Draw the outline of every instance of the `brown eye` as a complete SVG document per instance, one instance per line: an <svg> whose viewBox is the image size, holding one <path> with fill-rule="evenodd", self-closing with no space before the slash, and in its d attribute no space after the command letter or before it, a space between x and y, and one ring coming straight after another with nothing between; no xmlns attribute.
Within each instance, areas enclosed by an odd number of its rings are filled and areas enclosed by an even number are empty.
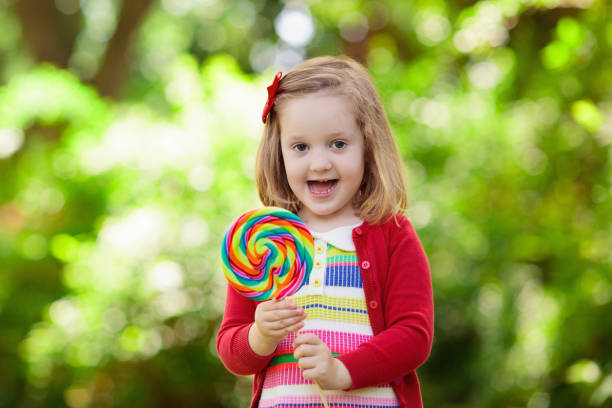
<svg viewBox="0 0 612 408"><path fill-rule="evenodd" d="M307 150L307 146L305 144L301 143L293 146L293 149L299 152L303 152Z"/></svg>

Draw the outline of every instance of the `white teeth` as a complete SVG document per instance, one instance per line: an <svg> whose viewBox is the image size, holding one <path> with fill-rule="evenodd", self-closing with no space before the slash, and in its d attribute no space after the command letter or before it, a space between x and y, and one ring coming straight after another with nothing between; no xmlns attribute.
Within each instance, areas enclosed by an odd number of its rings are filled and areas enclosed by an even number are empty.
<svg viewBox="0 0 612 408"><path fill-rule="evenodd" d="M325 191L315 191L310 188L310 191L316 194L326 194L330 192L335 189L337 183L334 183L332 186ZM310 185L309 187L311 187Z"/></svg>

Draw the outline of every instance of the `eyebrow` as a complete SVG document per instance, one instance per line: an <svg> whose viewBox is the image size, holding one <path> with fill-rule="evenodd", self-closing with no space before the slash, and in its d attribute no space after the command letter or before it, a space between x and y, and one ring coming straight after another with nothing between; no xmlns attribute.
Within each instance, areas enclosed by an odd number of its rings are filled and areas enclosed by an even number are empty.
<svg viewBox="0 0 612 408"><path fill-rule="evenodd" d="M329 137L348 137L352 136L352 135L346 132L342 131L336 131L338 132L333 132L327 135Z"/></svg>
<svg viewBox="0 0 612 408"><path fill-rule="evenodd" d="M335 131L337 132L332 132L326 135L326 137L330 139L335 137L352 138L352 134L342 131ZM294 134L296 135L292 135L286 136L286 142L288 143L292 143L298 141L302 141L304 138L304 136L299 134Z"/></svg>
<svg viewBox="0 0 612 408"><path fill-rule="evenodd" d="M299 135L293 135L289 136L286 136L285 138L285 142L288 143L293 143L297 141L300 141L303 137Z"/></svg>

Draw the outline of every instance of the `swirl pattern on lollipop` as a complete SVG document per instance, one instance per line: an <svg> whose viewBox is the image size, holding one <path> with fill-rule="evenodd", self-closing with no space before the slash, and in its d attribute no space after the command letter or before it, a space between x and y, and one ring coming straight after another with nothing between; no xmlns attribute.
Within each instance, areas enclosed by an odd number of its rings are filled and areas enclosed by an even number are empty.
<svg viewBox="0 0 612 408"><path fill-rule="evenodd" d="M249 298L260 301L289 296L293 294L308 281L313 262L314 242L313 237L301 219L293 213L278 207L263 207L245 213L235 220L226 232L221 249L222 269L229 283L241 294Z"/></svg>

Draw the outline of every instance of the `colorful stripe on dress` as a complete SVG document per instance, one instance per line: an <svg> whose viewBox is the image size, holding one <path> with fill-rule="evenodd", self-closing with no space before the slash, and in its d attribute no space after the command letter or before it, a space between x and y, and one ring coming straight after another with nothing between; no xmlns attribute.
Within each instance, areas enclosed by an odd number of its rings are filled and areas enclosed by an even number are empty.
<svg viewBox="0 0 612 408"><path fill-rule="evenodd" d="M356 254L327 245L325 261L324 295L310 294L306 285L290 298L305 310L307 315L304 328L299 333L313 333L328 346L334 357L354 350L373 337L363 290L363 284ZM260 408L324 408L317 390L311 380L305 380L293 354L293 343L297 334L291 333L279 344L267 369L259 405ZM382 408L399 407L399 403L390 385L384 384L351 391L324 391L330 408Z"/></svg>

